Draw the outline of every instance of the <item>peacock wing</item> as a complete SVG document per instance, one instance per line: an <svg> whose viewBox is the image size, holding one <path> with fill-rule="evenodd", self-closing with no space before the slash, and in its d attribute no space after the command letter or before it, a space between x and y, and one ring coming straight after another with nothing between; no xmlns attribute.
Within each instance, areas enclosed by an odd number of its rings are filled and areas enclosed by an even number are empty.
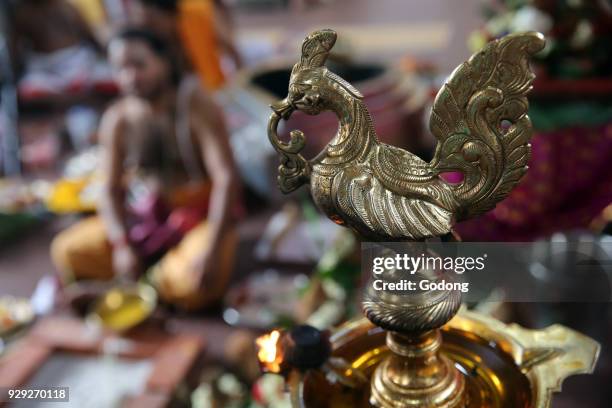
<svg viewBox="0 0 612 408"><path fill-rule="evenodd" d="M414 240L443 235L449 232L451 227L452 213L445 209L426 200L397 194L388 188L375 176L366 164L362 164L348 167L338 173L334 179L332 189L335 193L334 202L344 221L366 237L403 240L410 239Z"/></svg>
<svg viewBox="0 0 612 408"><path fill-rule="evenodd" d="M544 39L540 33L530 32L510 35L492 42L461 65L453 72L435 99L430 117L430 130L439 142L431 165L436 174L451 171L460 171L464 174L463 182L453 186L452 191L459 204L457 212L459 218L467 218L488 210L506 196L526 171L530 152L529 142L532 132L531 123L527 115L528 103L526 96L530 90L534 75L530 70L528 58L544 47Z"/></svg>
<svg viewBox="0 0 612 408"><path fill-rule="evenodd" d="M428 162L409 152L394 146L383 144L379 144L371 157L371 167L374 175L385 187L399 194L405 194L404 192L410 189L410 184L415 183L422 183L432 179L433 172Z"/></svg>
<svg viewBox="0 0 612 408"><path fill-rule="evenodd" d="M381 183L383 187L398 195L422 199L451 210L456 206L450 186L441 180L428 162L405 150L391 145L379 144L371 156L370 164L374 177Z"/></svg>

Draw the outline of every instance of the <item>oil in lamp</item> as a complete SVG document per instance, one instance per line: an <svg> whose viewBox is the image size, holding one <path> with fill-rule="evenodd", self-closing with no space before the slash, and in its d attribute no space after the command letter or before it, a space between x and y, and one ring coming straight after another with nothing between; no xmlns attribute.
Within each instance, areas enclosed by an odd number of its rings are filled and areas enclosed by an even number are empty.
<svg viewBox="0 0 612 408"><path fill-rule="evenodd" d="M435 98L430 118L430 131L439 141L431 163L401 149L379 142L361 92L324 66L337 37L333 30L314 31L303 42L300 61L293 67L287 97L273 105L267 135L281 158L278 180L280 189L287 194L306 183L318 208L336 223L353 229L363 240L381 243L395 241L422 244L435 240L454 241L453 223L484 213L506 197L527 170L532 129L528 114L527 95L534 77L529 68L529 57L544 48L544 36L534 32L513 34L490 43L455 70ZM569 375L592 372L600 349L596 341L558 324L542 330L530 330L461 308L461 292L452 286L405 296L389 290L373 290L369 284L362 302L365 317L343 324L328 336L311 328L298 327L294 333L275 331L258 340L259 358L265 370L285 375L294 407L549 407L552 392L560 390L561 382ZM340 119L337 134L313 160L306 160L299 152L306 146L304 133L293 130L287 143L278 138L277 125L297 110L313 115L332 110ZM421 269L415 275L440 283L452 280L443 272ZM449 183L444 175L454 172L462 175L459 182Z"/></svg>

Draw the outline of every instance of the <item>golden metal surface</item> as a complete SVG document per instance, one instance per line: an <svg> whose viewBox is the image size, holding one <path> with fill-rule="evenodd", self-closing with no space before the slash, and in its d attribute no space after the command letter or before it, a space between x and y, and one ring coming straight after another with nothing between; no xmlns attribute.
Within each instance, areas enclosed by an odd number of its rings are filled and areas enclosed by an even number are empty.
<svg viewBox="0 0 612 408"><path fill-rule="evenodd" d="M427 332L411 335L405 335L395 332L387 332L386 339L386 346L393 352L389 357L384 359L375 370L371 384L371 402L377 406L404 408L415 407L456 407L465 406L464 392L465 384L464 378L454 366L452 361L447 357L439 352L442 341L440 330L432 330Z"/></svg>
<svg viewBox="0 0 612 408"><path fill-rule="evenodd" d="M365 315L375 324L384 329L401 332L423 332L439 328L451 319L457 312L461 304L461 292L457 290L434 290L419 292L398 293L393 291L381 290L375 290L374 285L366 285L362 302L362 308ZM425 280L432 282L438 282L451 279L445 270L435 270L421 269L412 274L410 279L415 282ZM426 244L420 243L405 243L402 247L404 252L416 257L426 252L435 255L428 250ZM389 282L400 281L405 278L403 270L385 271L385 281ZM388 251L388 256L393 257L396 252Z"/></svg>
<svg viewBox="0 0 612 408"><path fill-rule="evenodd" d="M455 290L433 291L403 295L392 292L374 290L373 285L367 285L362 304L365 316L374 324L389 331L386 336L387 347L392 351L377 367L371 381L371 404L383 407L405 408L430 407L462 407L466 405L465 390L465 380L448 358L440 353L441 337L439 328L450 320L457 312L461 304L461 292ZM419 270L414 276L415 281L425 279L432 281L446 278L443 271L435 271ZM421 243L414 243L406 246L406 250L418 256ZM386 280L391 281L402 276L394 276L398 271L387 272Z"/></svg>
<svg viewBox="0 0 612 408"><path fill-rule="evenodd" d="M462 309L455 317L442 328L443 339L442 354L457 366L465 380L466 398L470 407L504 408L547 408L551 406L551 393L560 391L562 380L571 375L591 373L594 368L600 346L593 340L564 326L554 325L542 330L528 330L512 324L508 325L489 317ZM386 333L364 318L345 323L337 329L331 338L333 345L333 356L345 359L351 367L345 374L349 376L355 371L372 378L376 368L391 354L386 343ZM292 400L295 407L369 407L370 390L367 386L362 389L348 389L336 383L330 383L321 373L313 372L295 379L291 384Z"/></svg>
<svg viewBox="0 0 612 408"><path fill-rule="evenodd" d="M326 68L324 64L336 40L336 33L330 29L313 32L304 40L300 62L293 67L287 98L273 105L268 132L271 143L281 155L278 180L281 191L288 193L309 182L312 196L317 206L335 222L350 227L370 240L417 240L450 233L453 222L479 214L493 207L509 193L525 172L530 150L531 123L527 115L528 104L526 96L534 76L529 69L528 57L543 48L544 40L540 33L514 34L492 42L456 69L436 97L430 119L430 129L439 142L433 160L428 163L411 153L379 142L369 113L358 90ZM319 155L310 162L300 154L307 140L300 130L292 130L290 142L285 143L278 137L277 128L279 121L290 116L296 109L314 116L324 111L333 111L340 121L338 132ZM445 182L439 175L454 171L463 173L463 182L455 184Z"/></svg>
<svg viewBox="0 0 612 408"><path fill-rule="evenodd" d="M530 153L531 123L527 115L527 98L534 76L529 67L529 57L544 47L544 37L538 33L513 34L492 42L456 69L436 97L429 121L431 133L439 140L434 157L429 163L407 151L379 142L369 113L358 90L323 66L336 40L336 33L330 29L312 32L303 42L300 61L292 68L287 98L271 105L273 112L269 121L268 138L281 157L278 181L281 190L286 194L308 183L315 204L334 222L352 229L365 238L374 241L417 241L452 236L453 222L484 213L505 198L526 172ZM314 371L291 379L294 406L375 406L396 408L419 407L548 407L551 393L568 374L591 371L599 349L595 342L561 326L535 332L472 315L457 317L445 329L446 344L441 344L440 327L454 317L462 301L458 291L429 292L419 297L396 296L392 293L367 291L363 304L366 317L388 333L362 322L335 338L352 346L333 344L337 355L353 364L344 376L370 377L370 386L336 392L339 385L330 385L321 372ZM338 116L339 127L335 136L313 160L306 160L301 154L307 138L300 130L291 130L289 142L280 140L277 130L280 120L289 118L296 109L312 116L330 110ZM445 173L460 172L463 180L455 184L445 181Z"/></svg>

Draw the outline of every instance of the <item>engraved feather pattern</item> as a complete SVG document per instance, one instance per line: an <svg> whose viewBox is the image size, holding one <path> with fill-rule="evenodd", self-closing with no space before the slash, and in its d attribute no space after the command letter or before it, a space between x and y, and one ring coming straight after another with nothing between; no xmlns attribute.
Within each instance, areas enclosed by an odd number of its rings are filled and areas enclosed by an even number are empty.
<svg viewBox="0 0 612 408"><path fill-rule="evenodd" d="M287 98L274 105L268 132L270 140L281 156L279 183L282 191L289 192L308 182L314 200L320 209L336 222L354 229L363 236L375 240L420 240L449 233L455 220L474 216L489 209L506 196L526 171L530 148L531 123L527 115L528 104L526 97L534 77L529 69L528 58L544 46L543 37L537 33L514 34L492 42L456 69L437 95L430 117L430 129L439 142L432 162L426 162L410 152L378 142L371 117L363 102L361 94L351 85L323 66L337 35L331 30L322 30L309 35L304 41L301 60L293 68ZM335 112L340 122L337 134L315 159L308 162L299 153L305 142L305 135L294 130L289 144L280 141L275 130L281 118L287 118L296 109L312 115L328 110ZM446 183L439 175L453 171L463 173L463 181L456 184Z"/></svg>
<svg viewBox="0 0 612 408"><path fill-rule="evenodd" d="M493 208L495 204L505 198L526 172L530 153L529 141L532 134L531 122L527 116L528 104L526 95L530 91L534 75L529 68L529 57L544 47L545 43L542 34L531 32L510 35L490 43L455 70L436 97L430 117L430 130L439 141L432 165L435 172L457 170L463 173L464 181L453 189L453 193L459 204L457 214L459 219L472 217ZM508 127L502 127L503 121L507 121Z"/></svg>
<svg viewBox="0 0 612 408"><path fill-rule="evenodd" d="M376 325L384 329L403 333L410 332L423 332L438 328L451 319L457 312L461 304L461 292L457 291L451 291L443 292L443 295L423 303L394 303L381 301L381 294L366 289L362 305L366 317Z"/></svg>

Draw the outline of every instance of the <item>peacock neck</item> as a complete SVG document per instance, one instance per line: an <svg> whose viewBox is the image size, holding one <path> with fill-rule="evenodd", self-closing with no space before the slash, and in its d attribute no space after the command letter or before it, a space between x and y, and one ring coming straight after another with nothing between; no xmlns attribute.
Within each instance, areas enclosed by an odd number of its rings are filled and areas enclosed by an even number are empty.
<svg viewBox="0 0 612 408"><path fill-rule="evenodd" d="M337 95L337 97L331 98L330 108L337 116L339 120L339 125L337 133L327 146L325 153L324 164L336 165L349 162L363 160L368 153L370 144L375 141L375 135L370 115L361 98L356 97L346 90L342 89Z"/></svg>

